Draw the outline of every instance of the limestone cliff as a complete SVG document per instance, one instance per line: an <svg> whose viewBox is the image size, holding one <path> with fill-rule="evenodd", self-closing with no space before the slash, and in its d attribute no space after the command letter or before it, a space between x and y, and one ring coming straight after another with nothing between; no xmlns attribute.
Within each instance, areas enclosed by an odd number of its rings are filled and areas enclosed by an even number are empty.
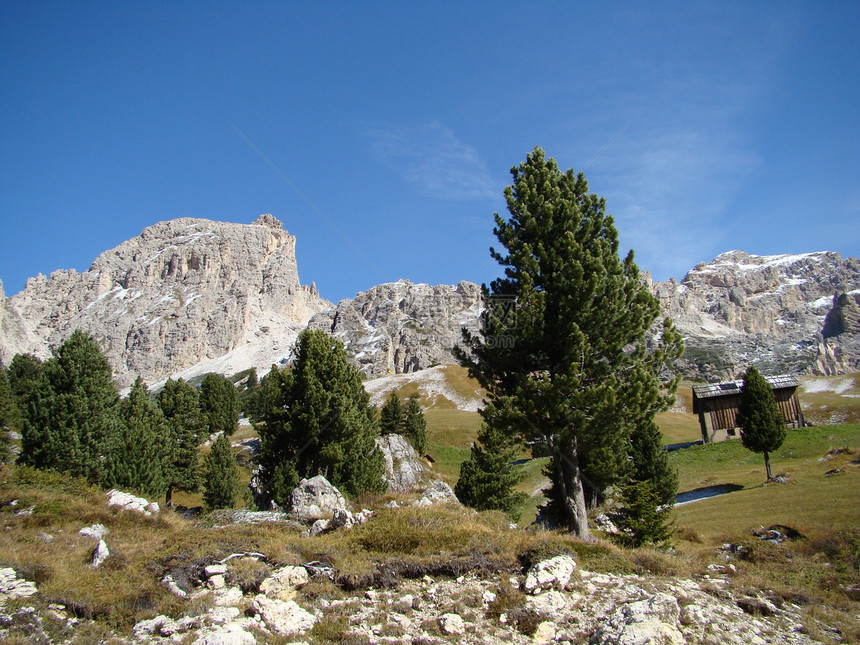
<svg viewBox="0 0 860 645"><path fill-rule="evenodd" d="M463 281L456 286L416 284L403 280L393 283L382 284L360 293L353 299L343 299L335 308L317 315L310 321L309 327L323 329L342 341L355 362L369 378L417 371L437 364L456 362L451 351L460 342L462 326L476 332L482 307L480 289L477 285Z"/></svg>
<svg viewBox="0 0 860 645"><path fill-rule="evenodd" d="M682 372L691 377L709 380L736 376L751 363L767 374L790 372L795 373L834 374L860 370L860 331L857 319L857 301L860 296L860 259L841 257L838 253L824 252L793 255L755 256L737 250L721 254L711 262L698 264L679 283L673 280L651 284L653 291L660 299L663 314L672 317L685 339L686 353L681 363Z"/></svg>
<svg viewBox="0 0 860 645"><path fill-rule="evenodd" d="M293 340L312 315L332 305L319 297L316 288L300 285L296 261L294 239L272 215L261 215L253 225L242 225L187 218L162 222L146 228L140 235L100 255L87 271L59 270L46 277L31 278L22 293L3 299L0 316L0 359L7 363L15 353L26 351L45 357L75 329L84 329L100 342L121 384L128 385L138 374L151 382L205 362L234 355L233 368L267 365L274 359L288 355Z"/></svg>

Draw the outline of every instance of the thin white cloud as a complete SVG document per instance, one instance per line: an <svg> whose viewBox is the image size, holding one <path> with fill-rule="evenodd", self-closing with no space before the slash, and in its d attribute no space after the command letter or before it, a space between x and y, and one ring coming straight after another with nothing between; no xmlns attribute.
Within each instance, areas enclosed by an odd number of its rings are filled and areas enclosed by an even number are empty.
<svg viewBox="0 0 860 645"><path fill-rule="evenodd" d="M463 142L447 127L439 123L433 123L410 126L387 124L368 129L366 133L376 154L397 168L404 179L426 195L454 201L497 198L498 188L493 181L486 164L475 147Z"/></svg>

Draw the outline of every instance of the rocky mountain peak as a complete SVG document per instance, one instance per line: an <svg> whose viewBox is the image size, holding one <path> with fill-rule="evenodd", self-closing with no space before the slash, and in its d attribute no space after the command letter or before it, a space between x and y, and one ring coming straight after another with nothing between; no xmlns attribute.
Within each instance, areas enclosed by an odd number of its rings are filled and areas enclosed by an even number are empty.
<svg viewBox="0 0 860 645"><path fill-rule="evenodd" d="M272 215L261 215L253 225L234 224L194 218L182 218L158 223L144 229L141 234L98 256L87 271L61 270L29 280L23 292L4 300L3 332L0 338L0 359L7 363L15 353L26 351L45 357L75 329L83 329L100 341L121 383L127 386L138 374L152 382L206 361L219 359L230 353L243 352L249 355L236 358L241 370L259 360L264 366L288 353L294 337L313 314L330 306L315 290L300 284L295 256L295 240Z"/></svg>
<svg viewBox="0 0 860 645"><path fill-rule="evenodd" d="M706 380L734 377L752 362L766 374L807 372L826 373L860 370L860 339L854 334L824 334L825 318L834 306L834 298L840 294L860 295L860 259L842 257L836 252L822 252L760 256L735 250L721 254L710 262L697 264L679 283L673 280L655 283L652 288L661 301L662 313L672 318L685 338L687 349L682 368L689 376ZM839 359L823 359L827 355L834 356L834 350Z"/></svg>

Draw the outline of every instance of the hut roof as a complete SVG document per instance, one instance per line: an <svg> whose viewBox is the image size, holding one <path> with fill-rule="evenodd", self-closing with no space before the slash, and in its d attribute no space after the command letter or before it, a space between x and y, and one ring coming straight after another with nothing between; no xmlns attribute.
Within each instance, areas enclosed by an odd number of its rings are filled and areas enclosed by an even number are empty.
<svg viewBox="0 0 860 645"><path fill-rule="evenodd" d="M739 394L743 386L743 379L738 380L706 385L696 385L692 387L696 399L712 398ZM776 376L766 376L765 378L773 390L792 387L797 388L800 384L796 377L789 375L780 375Z"/></svg>

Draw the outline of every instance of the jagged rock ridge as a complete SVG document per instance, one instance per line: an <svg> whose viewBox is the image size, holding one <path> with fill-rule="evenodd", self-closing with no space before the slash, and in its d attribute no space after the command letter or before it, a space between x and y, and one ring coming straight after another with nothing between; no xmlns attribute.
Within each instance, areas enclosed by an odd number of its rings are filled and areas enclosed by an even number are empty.
<svg viewBox="0 0 860 645"><path fill-rule="evenodd" d="M372 378L386 375L412 372L428 368L438 364L455 362L452 350L460 341L463 326L476 332L482 307L480 288L473 283L462 281L456 286L417 284L404 280L393 283L381 284L359 294L353 299L344 299L334 308L314 316L309 323L309 327L323 329L343 342L354 361L367 376Z"/></svg>
<svg viewBox="0 0 860 645"><path fill-rule="evenodd" d="M652 291L660 298L663 314L671 317L685 338L686 352L680 366L684 375L705 380L733 377L753 363L765 374L789 373L836 374L860 370L860 326L857 305L860 294L860 259L842 257L833 251L791 255L759 256L731 250L710 262L697 264L679 283L673 280L651 284Z"/></svg>
<svg viewBox="0 0 860 645"><path fill-rule="evenodd" d="M2 301L0 317L0 359L7 364L17 352L32 352L44 358L77 328L92 334L101 344L121 384L128 385L139 374L150 382L172 375L205 361L222 358L230 353L241 353L241 367L269 364L275 356L288 356L293 340L312 315L332 305L319 297L315 287L300 285L295 255L295 237L284 231L280 222L270 215L261 215L254 224L244 225L189 218L161 222L145 229L141 234L100 255L86 272L63 270L29 279L23 292Z"/></svg>

